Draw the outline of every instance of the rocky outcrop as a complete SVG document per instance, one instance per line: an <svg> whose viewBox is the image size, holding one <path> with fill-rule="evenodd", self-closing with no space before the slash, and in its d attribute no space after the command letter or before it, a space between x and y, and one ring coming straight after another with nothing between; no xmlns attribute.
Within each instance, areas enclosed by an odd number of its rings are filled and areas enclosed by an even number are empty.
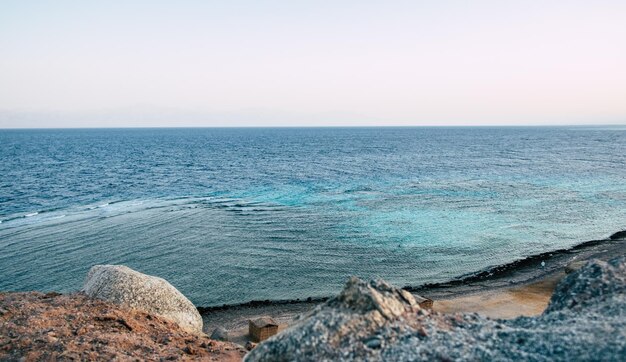
<svg viewBox="0 0 626 362"><path fill-rule="evenodd" d="M382 345L386 343L380 330L407 315L412 315L418 312L420 308L412 295L381 280L367 282L353 277L348 282L341 293L302 317L300 321L284 332L260 344L248 357L248 361L269 361L316 360L349 358L358 359L373 357L372 351L379 351Z"/></svg>
<svg viewBox="0 0 626 362"><path fill-rule="evenodd" d="M181 293L164 279L140 273L122 265L96 265L90 269L83 287L83 292L89 296L167 318L175 322L182 328L191 332L202 333L202 318L194 305Z"/></svg>
<svg viewBox="0 0 626 362"><path fill-rule="evenodd" d="M606 262L595 260L579 268L577 272L573 272L566 276L558 285L551 299L548 307L545 313L551 313L562 310L583 313L590 308L592 309L597 305L620 298L623 300L626 296L626 265L625 258L617 258ZM622 316L626 319L626 314Z"/></svg>
<svg viewBox="0 0 626 362"><path fill-rule="evenodd" d="M231 343L214 341L203 335L186 332L176 324L167 319L140 311L121 307L101 300L90 298L80 293L68 295L49 293L27 292L29 293L0 293L0 361L161 361L174 360L197 361L240 361L246 352L242 347Z"/></svg>
<svg viewBox="0 0 626 362"><path fill-rule="evenodd" d="M366 282L355 277L351 277L348 281L345 287L338 297L329 301L328 305L341 309L350 309L356 312L363 313L370 313L373 318L379 319L383 317L387 319L392 319L419 307L413 295L406 291L392 286L382 280L378 280Z"/></svg>
<svg viewBox="0 0 626 362"><path fill-rule="evenodd" d="M511 320L493 320L474 314L442 314L421 309L407 293L381 281L366 282L352 278L340 295L319 306L290 328L260 344L246 356L246 361L318 361L322 360L345 361L359 361L496 360L508 361L519 360L535 361L610 360L622 360L626 353L626 258L622 257L609 262L593 261L568 275L558 286L546 311L538 317L522 317Z"/></svg>

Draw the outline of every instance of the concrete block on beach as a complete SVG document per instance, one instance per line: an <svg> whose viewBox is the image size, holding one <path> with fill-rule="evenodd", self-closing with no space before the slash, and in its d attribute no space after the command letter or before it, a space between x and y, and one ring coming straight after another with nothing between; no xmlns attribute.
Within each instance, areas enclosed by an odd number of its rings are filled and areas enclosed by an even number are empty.
<svg viewBox="0 0 626 362"><path fill-rule="evenodd" d="M84 283L82 291L89 296L168 318L179 325L185 330L196 333L202 333L202 319L196 308L187 298L168 282L161 278L141 273L122 265L96 265L91 268Z"/></svg>
<svg viewBox="0 0 626 362"><path fill-rule="evenodd" d="M270 317L262 317L253 320L249 320L249 334L251 339L255 342L260 342L278 333L278 324Z"/></svg>

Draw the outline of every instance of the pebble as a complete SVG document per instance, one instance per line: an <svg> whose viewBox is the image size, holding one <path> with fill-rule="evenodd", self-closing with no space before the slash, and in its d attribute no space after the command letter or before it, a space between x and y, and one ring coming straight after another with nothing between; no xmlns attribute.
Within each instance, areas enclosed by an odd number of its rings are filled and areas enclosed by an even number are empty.
<svg viewBox="0 0 626 362"><path fill-rule="evenodd" d="M382 344L381 340L377 337L374 337L369 339L364 342L367 347L372 349L376 349L381 348Z"/></svg>

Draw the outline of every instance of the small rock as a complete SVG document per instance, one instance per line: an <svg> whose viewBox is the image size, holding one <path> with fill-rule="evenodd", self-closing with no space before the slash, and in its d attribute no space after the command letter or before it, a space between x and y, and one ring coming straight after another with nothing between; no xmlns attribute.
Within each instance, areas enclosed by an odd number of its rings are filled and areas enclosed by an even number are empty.
<svg viewBox="0 0 626 362"><path fill-rule="evenodd" d="M382 345L382 344L381 340L377 337L372 337L372 338L365 340L364 343L368 348L373 349L379 349Z"/></svg>
<svg viewBox="0 0 626 362"><path fill-rule="evenodd" d="M211 339L221 341L229 341L229 337L228 333L226 329L220 326L214 329L210 337Z"/></svg>
<svg viewBox="0 0 626 362"><path fill-rule="evenodd" d="M578 261L574 260L566 265L564 269L565 273L568 274L580 269L581 268L586 265L586 261Z"/></svg>
<svg viewBox="0 0 626 362"><path fill-rule="evenodd" d="M182 350L186 353L190 355L192 355L196 354L196 351L194 347L190 345L188 345Z"/></svg>
<svg viewBox="0 0 626 362"><path fill-rule="evenodd" d="M250 351L254 349L254 347L255 349L257 345L258 344L250 341L248 341L245 345L246 350Z"/></svg>
<svg viewBox="0 0 626 362"><path fill-rule="evenodd" d="M425 327L419 327L417 330L418 335L422 337L427 337L428 335L428 334L424 328Z"/></svg>

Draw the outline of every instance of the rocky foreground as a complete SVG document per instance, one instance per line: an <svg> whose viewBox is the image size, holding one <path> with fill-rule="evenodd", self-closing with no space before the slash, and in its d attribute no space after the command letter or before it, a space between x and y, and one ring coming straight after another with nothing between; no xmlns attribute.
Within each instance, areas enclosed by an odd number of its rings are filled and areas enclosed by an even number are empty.
<svg viewBox="0 0 626 362"><path fill-rule="evenodd" d="M442 314L420 309L410 294L381 281L366 282L355 278L351 279L340 295L319 306L291 328L261 344L246 356L246 361L368 361L487 360L574 361L587 360L626 361L626 257L605 262L596 260L569 275L558 285L545 312L537 317L522 317L512 320L493 320L474 314Z"/></svg>
<svg viewBox="0 0 626 362"><path fill-rule="evenodd" d="M537 317L522 317L511 320L494 320L474 314L443 314L420 308L413 295L380 280L367 282L353 277L341 293L297 320L290 328L260 344L247 355L242 347L232 343L215 341L198 331L194 309L190 310L183 296L161 279L144 275L120 266L96 266L88 276L82 293L63 295L52 293L0 293L0 360L161 360L177 360L274 361L348 361L493 360L568 361L589 360L626 361L626 258L622 257L606 262L594 260L565 277L557 287L545 312Z"/></svg>
<svg viewBox="0 0 626 362"><path fill-rule="evenodd" d="M0 361L24 360L29 361L83 361L100 360L104 361L171 360L234 361L240 361L246 351L238 345L210 340L207 336L190 333L169 319L132 309L120 307L111 303L92 298L80 293L65 295L30 292L26 293L0 293Z"/></svg>

